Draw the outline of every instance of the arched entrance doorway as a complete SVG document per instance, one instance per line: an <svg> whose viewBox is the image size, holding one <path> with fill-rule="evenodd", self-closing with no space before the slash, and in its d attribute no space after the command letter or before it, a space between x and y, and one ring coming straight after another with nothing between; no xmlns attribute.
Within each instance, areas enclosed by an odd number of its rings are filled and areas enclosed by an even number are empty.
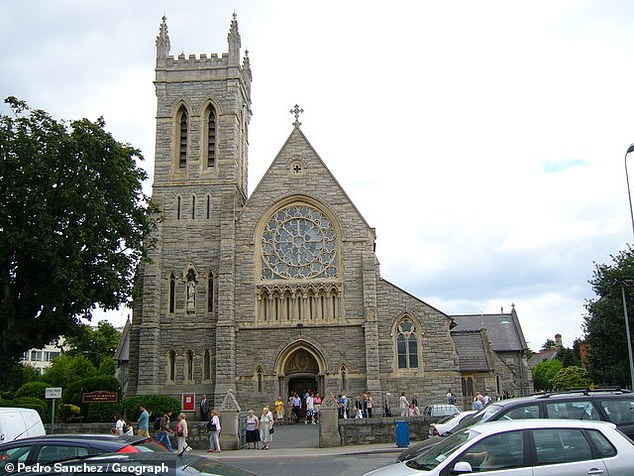
<svg viewBox="0 0 634 476"><path fill-rule="evenodd" d="M324 391L324 387L325 361L321 353L312 345L304 341L300 341L291 345L282 353L278 362L278 369L280 393L286 401L292 393L297 393L302 399L302 409L299 417L305 416L305 404L303 397L307 391L318 392L323 395Z"/></svg>

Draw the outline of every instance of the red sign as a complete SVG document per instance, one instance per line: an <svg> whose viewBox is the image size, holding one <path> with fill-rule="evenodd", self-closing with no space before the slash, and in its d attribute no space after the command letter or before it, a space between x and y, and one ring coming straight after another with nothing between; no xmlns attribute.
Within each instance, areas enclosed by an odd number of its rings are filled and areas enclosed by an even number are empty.
<svg viewBox="0 0 634 476"><path fill-rule="evenodd" d="M184 392L182 395L182 407L183 411L194 411L195 409L195 395L194 393L190 393L186 394Z"/></svg>
<svg viewBox="0 0 634 476"><path fill-rule="evenodd" d="M109 391L91 391L93 392L82 393L82 403L116 403L118 400L118 393Z"/></svg>

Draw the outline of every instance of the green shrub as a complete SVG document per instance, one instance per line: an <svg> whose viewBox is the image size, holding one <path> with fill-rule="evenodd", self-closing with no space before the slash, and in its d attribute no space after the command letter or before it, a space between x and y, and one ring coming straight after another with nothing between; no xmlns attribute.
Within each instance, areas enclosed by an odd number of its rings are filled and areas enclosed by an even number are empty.
<svg viewBox="0 0 634 476"><path fill-rule="evenodd" d="M180 401L172 397L161 395L147 395L143 396L137 396L128 398L123 401L122 413L128 422L136 422L140 414L140 406L142 405L151 413L150 422L151 429L153 421L156 417L163 415L167 411L172 411L174 416L179 413L181 408Z"/></svg>
<svg viewBox="0 0 634 476"><path fill-rule="evenodd" d="M59 407L59 414L60 418L63 422L68 423L75 422L80 420L81 412L81 407L71 404L61 404Z"/></svg>
<svg viewBox="0 0 634 476"><path fill-rule="evenodd" d="M26 397L33 397L41 399L45 399L45 389L50 386L50 385L45 382L39 381L31 381L23 384L15 393L15 398Z"/></svg>
<svg viewBox="0 0 634 476"><path fill-rule="evenodd" d="M103 391L116 392L120 401L120 385L116 378L109 376L100 375L82 379L69 385L64 391L63 396L63 403L74 405L81 409L81 413L84 422L108 422L113 420L115 413L119 412L121 408L121 403L82 403L82 394L94 391Z"/></svg>
<svg viewBox="0 0 634 476"><path fill-rule="evenodd" d="M37 411L44 422L50 422L50 407L46 401L42 399L34 397L21 397L9 400L0 400L0 407L16 407L33 409Z"/></svg>

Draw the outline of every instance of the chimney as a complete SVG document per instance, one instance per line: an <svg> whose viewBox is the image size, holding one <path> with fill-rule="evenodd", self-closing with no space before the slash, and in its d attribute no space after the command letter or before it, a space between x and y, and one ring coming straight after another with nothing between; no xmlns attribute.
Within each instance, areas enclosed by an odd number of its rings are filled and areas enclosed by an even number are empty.
<svg viewBox="0 0 634 476"><path fill-rule="evenodd" d="M555 337L555 345L558 347L563 347L562 338L561 334L556 334Z"/></svg>

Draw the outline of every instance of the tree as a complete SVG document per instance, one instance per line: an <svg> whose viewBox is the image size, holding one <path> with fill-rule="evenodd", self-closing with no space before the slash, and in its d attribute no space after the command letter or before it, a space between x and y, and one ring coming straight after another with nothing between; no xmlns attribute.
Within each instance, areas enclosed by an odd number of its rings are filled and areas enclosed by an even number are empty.
<svg viewBox="0 0 634 476"><path fill-rule="evenodd" d="M563 367L576 366L580 365L580 360L577 354L574 349L562 347L557 351L555 358L561 361L563 365Z"/></svg>
<svg viewBox="0 0 634 476"><path fill-rule="evenodd" d="M73 356L67 354L63 354L53 360L51 366L43 373L43 380L52 386L66 388L72 383L86 378L95 376L97 371L91 361L81 354Z"/></svg>
<svg viewBox="0 0 634 476"><path fill-rule="evenodd" d="M70 348L67 353L72 356L77 355L83 355L91 361L95 367L99 368L106 358L113 358L115 352L121 335L108 321L100 321L95 329L88 325L79 326L75 334L66 338L66 343Z"/></svg>
<svg viewBox="0 0 634 476"><path fill-rule="evenodd" d="M586 388L590 386L591 380L585 368L577 366L570 366L561 369L557 374L553 376L551 383L554 390L567 390L573 388L579 388L581 387Z"/></svg>
<svg viewBox="0 0 634 476"><path fill-rule="evenodd" d="M555 341L549 338L548 338L543 345L542 344L541 350L545 350L550 349L550 348L555 346L556 345Z"/></svg>
<svg viewBox="0 0 634 476"><path fill-rule="evenodd" d="M41 347L61 335L72 334L82 317L89 319L94 308L98 306L111 310L130 302L133 288L133 275L137 265L145 256L151 243L147 240L155 225L156 210L142 190L142 184L148 174L135 163L142 158L140 151L127 144L118 142L106 131L103 117L94 122L84 119L68 122L58 121L42 110L29 110L25 103L14 98L7 98L15 117L0 115L0 278L0 367L2 373L28 349Z"/></svg>
<svg viewBox="0 0 634 476"><path fill-rule="evenodd" d="M552 379L563 367L562 362L556 358L552 360L546 360L536 365L532 370L533 383L535 391L548 391L553 389L552 382L551 384Z"/></svg>
<svg viewBox="0 0 634 476"><path fill-rule="evenodd" d="M598 297L587 302L586 307L588 315L584 317L584 328L585 340L590 346L587 358L589 376L596 384L625 387L630 385L628 357L628 345L626 337L624 312L621 289L625 289L627 306L630 313L634 308L634 290L628 286L622 287L622 283L634 278L634 252L630 246L625 250L621 251L615 256L611 256L613 262L609 264L596 264L592 280L589 281ZM632 317L630 317L630 332L633 332L632 323Z"/></svg>

